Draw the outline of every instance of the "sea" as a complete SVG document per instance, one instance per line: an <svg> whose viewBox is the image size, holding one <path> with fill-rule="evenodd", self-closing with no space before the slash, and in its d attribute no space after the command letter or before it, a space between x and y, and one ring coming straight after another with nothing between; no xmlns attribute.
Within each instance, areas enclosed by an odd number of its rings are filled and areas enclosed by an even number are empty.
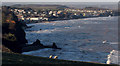
<svg viewBox="0 0 120 66"><path fill-rule="evenodd" d="M57 56L59 57L57 59L67 60L76 61L92 62L99 63L105 63L105 65L108 59L108 56L112 50L118 50L118 16L113 16L111 17L99 17L91 18L77 19L65 20L55 21L43 23L38 23L26 24L29 26L33 26L30 28L28 28L25 30L26 34L26 39L28 40L28 44L31 44L37 40L35 39L39 39L43 45L52 45L54 41L58 47L63 49L58 49L46 48L33 51L27 52L23 52L22 54L37 56L44 57L49 57L50 55ZM114 59L115 62L119 61ZM103 43L103 41L106 41L106 43Z"/></svg>

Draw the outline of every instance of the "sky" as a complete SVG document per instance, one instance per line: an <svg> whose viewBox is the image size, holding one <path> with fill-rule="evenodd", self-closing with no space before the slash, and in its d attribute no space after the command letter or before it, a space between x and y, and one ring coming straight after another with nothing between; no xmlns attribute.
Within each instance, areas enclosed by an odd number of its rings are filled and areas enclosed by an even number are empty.
<svg viewBox="0 0 120 66"><path fill-rule="evenodd" d="M16 4L51 4L64 5L70 6L78 8L83 8L89 6L93 7L91 5L98 7L108 8L113 9L118 9L116 8L118 4L118 3L120 0L0 0L1 1L0 4L1 7L1 3L3 5L8 5L8 6ZM108 6L104 6L106 5L108 5ZM110 5L107 4L112 4ZM116 5L113 5L114 4Z"/></svg>
<svg viewBox="0 0 120 66"><path fill-rule="evenodd" d="M119 2L120 0L1 0L1 2Z"/></svg>

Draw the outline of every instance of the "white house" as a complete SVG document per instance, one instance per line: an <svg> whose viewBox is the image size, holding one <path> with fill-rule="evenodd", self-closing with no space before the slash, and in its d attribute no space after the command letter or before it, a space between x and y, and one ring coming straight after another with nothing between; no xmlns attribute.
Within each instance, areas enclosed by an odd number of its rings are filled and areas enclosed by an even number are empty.
<svg viewBox="0 0 120 66"><path fill-rule="evenodd" d="M44 20L48 20L48 18L44 18Z"/></svg>
<svg viewBox="0 0 120 66"><path fill-rule="evenodd" d="M49 14L52 14L54 12L50 11Z"/></svg>
<svg viewBox="0 0 120 66"><path fill-rule="evenodd" d="M37 18L33 17L35 18L30 18L30 20L39 20L39 18Z"/></svg>

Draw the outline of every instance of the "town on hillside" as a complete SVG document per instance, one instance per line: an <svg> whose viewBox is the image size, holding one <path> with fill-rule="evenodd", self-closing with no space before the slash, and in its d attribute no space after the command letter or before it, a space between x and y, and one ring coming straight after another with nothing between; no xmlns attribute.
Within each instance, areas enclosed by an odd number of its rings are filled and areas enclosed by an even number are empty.
<svg viewBox="0 0 120 66"><path fill-rule="evenodd" d="M58 8L53 9L49 8L45 9L47 8L37 9L33 9L29 7L30 8L24 8L10 7L11 11L14 12L19 19L21 21L27 23L34 23L46 21L51 21L60 20L75 19L82 18L97 17L101 17L105 16L109 17L118 15L116 13L116 12L110 9L101 8L93 7L88 7L81 9L67 7L56 9Z"/></svg>

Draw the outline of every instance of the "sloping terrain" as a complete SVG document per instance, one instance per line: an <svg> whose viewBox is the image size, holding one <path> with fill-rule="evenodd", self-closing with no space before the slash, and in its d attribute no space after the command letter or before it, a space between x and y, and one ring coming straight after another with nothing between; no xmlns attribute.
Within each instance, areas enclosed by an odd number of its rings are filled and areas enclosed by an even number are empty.
<svg viewBox="0 0 120 66"><path fill-rule="evenodd" d="M3 52L2 55L3 56L2 59L3 66L6 64L79 64L83 66L118 66L116 65L112 65L102 64L96 63L84 62L70 61L64 60L52 59L40 57L33 56L27 55L18 54L14 53L9 53Z"/></svg>

